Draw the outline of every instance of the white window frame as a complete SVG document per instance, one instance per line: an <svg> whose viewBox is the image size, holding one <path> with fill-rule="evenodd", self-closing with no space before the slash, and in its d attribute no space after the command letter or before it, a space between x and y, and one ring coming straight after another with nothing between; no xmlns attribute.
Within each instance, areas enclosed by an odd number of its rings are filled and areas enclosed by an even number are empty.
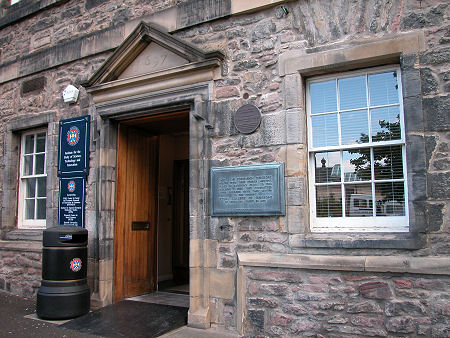
<svg viewBox="0 0 450 338"><path fill-rule="evenodd" d="M409 232L409 226L408 192L407 177L406 148L405 130L401 73L400 67L397 65L384 67L368 68L357 71L337 73L332 75L319 76L311 78L306 81L306 99L308 134L308 159L310 210L310 232ZM319 152L334 151L344 151L350 149L356 149L363 148L374 149L375 147L390 146L402 146L403 175L405 206L405 216L379 216L357 217L346 217L344 212L343 217L316 217L316 192L314 155ZM398 87L400 118L401 132L401 139L396 140L372 142L365 144L359 144L330 146L314 148L312 142L313 138L312 131L310 89L310 84L316 82L320 82L333 79L340 79L390 71L396 71L398 75ZM341 182L336 185L341 185L342 201L343 209L345 204L345 193L343 188L345 183L341 178ZM373 171L371 182L373 188L374 180ZM369 134L371 134L371 124L369 119ZM373 161L373 151L371 151L372 163ZM340 126L340 120L338 117L338 126ZM372 191L372 196L376 192ZM375 208L375 202L372 207Z"/></svg>
<svg viewBox="0 0 450 338"><path fill-rule="evenodd" d="M47 129L37 129L25 132L21 134L21 138L19 176L18 210L18 229L41 229L46 228L46 219L35 219L25 220L25 209L26 187L25 183L26 179L47 177L47 158L48 138ZM40 174L24 175L24 168L25 160L24 162L25 148L25 141L27 135L35 135L34 142L33 157L37 154L44 154L45 158L44 163L44 173ZM36 135L41 133L45 133L45 152L36 153ZM35 196L35 201L39 198ZM37 191L34 193L37 194ZM47 196L44 198L47 199ZM35 207L36 209L36 202Z"/></svg>

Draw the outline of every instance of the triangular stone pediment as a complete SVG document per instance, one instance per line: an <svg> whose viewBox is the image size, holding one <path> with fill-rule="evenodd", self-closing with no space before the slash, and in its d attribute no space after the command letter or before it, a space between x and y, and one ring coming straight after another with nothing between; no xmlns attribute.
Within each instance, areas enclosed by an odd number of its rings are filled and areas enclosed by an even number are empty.
<svg viewBox="0 0 450 338"><path fill-rule="evenodd" d="M105 84L112 81L121 80L142 76L148 74L155 74L162 71L169 70L168 72L180 72L183 68L195 68L197 64L207 61L223 59L223 55L219 52L204 53L199 49L189 45L154 26L143 22L141 22L136 28L114 52L95 73L84 86L88 88Z"/></svg>
<svg viewBox="0 0 450 338"><path fill-rule="evenodd" d="M123 79L141 75L179 66L189 63L189 60L163 47L155 42L151 42L128 66L118 77L118 79Z"/></svg>

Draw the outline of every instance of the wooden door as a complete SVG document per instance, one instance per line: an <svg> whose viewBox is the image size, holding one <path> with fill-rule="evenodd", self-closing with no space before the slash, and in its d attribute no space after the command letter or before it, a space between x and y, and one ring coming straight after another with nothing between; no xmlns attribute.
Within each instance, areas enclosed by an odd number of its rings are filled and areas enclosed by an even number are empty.
<svg viewBox="0 0 450 338"><path fill-rule="evenodd" d="M117 301L123 298L150 292L156 289L156 235L157 221L156 217L157 189L157 158L158 140L156 136L150 136L134 128L120 124L118 135L117 174L116 207L114 257L114 300Z"/></svg>

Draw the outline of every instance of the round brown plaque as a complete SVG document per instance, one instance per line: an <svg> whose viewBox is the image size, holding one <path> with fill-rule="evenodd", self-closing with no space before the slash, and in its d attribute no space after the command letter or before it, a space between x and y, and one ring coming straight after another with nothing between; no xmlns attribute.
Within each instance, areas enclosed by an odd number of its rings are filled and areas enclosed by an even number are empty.
<svg viewBox="0 0 450 338"><path fill-rule="evenodd" d="M249 134L255 131L258 127L261 121L261 114L259 109L255 105L251 104L245 104L238 109L235 114L234 119L234 123L237 130L241 133L245 134Z"/></svg>

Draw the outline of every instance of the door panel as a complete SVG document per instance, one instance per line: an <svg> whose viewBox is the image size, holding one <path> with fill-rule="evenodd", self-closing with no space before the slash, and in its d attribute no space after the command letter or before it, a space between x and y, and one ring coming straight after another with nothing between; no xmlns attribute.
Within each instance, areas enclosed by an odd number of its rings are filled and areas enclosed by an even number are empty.
<svg viewBox="0 0 450 338"><path fill-rule="evenodd" d="M117 184L115 233L114 288L114 301L124 298L153 291L155 287L156 265L156 229L157 153L158 140L156 136L149 136L135 128L119 125L118 140L117 169ZM151 226L142 226L147 222Z"/></svg>

